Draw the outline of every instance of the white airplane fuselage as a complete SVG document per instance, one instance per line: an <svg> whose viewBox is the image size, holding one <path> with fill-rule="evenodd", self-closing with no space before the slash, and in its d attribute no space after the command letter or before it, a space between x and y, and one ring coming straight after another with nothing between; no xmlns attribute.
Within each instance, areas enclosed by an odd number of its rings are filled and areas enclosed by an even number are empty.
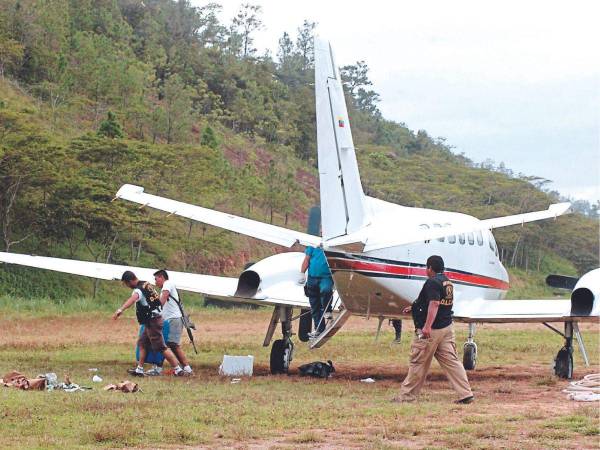
<svg viewBox="0 0 600 450"><path fill-rule="evenodd" d="M474 299L496 300L504 298L509 286L508 273L499 259L497 247L491 232L475 232L428 241L364 252L345 251L340 248L324 248L334 278L336 289L345 307L354 314L370 316L388 316L400 315L403 308L415 300L426 278L425 262L430 255L439 255L445 260L446 274L455 286L455 301ZM435 228L477 222L476 218L464 214L419 208L404 207L379 200L367 198L376 221L368 226L370 236L394 236L399 228L410 226Z"/></svg>

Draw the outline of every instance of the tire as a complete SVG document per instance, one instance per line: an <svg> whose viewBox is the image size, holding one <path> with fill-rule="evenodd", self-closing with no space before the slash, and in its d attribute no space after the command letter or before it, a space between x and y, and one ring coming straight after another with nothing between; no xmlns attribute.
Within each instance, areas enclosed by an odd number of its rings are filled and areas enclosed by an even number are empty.
<svg viewBox="0 0 600 450"><path fill-rule="evenodd" d="M463 351L463 367L467 370L475 370L476 365L477 353L477 348L475 344L468 342L464 344Z"/></svg>
<svg viewBox="0 0 600 450"><path fill-rule="evenodd" d="M301 316L299 319L298 337L301 342L306 342L310 339L308 334L312 331L312 317L309 309L301 309Z"/></svg>
<svg viewBox="0 0 600 450"><path fill-rule="evenodd" d="M571 379L573 375L573 357L572 352L567 347L563 347L557 354L555 361L554 369L555 375L560 378L567 379Z"/></svg>
<svg viewBox="0 0 600 450"><path fill-rule="evenodd" d="M289 369L289 365L292 359L293 345L291 341L282 339L274 341L271 349L270 358L270 368L271 374L287 374Z"/></svg>

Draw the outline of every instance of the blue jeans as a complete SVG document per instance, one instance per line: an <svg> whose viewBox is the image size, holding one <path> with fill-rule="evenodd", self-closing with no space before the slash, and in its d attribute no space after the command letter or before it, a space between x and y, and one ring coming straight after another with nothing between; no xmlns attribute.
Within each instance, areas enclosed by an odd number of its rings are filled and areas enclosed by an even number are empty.
<svg viewBox="0 0 600 450"><path fill-rule="evenodd" d="M332 309L331 301L333 292L332 291L332 282L331 278L317 278L309 276L307 280L307 289L309 293L309 301L311 308L311 314L314 324L314 328L320 333L324 331L325 327L325 321L322 319L325 312L330 312Z"/></svg>

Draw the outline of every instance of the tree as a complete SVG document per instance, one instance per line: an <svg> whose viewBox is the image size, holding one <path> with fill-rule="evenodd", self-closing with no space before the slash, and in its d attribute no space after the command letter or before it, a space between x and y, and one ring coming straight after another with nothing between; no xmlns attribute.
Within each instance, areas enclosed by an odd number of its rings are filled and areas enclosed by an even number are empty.
<svg viewBox="0 0 600 450"><path fill-rule="evenodd" d="M364 88L373 84L372 83L368 76L369 69L365 61L358 61L353 65L347 65L341 68L341 76L344 86L352 97L355 97L356 91L360 88Z"/></svg>
<svg viewBox="0 0 600 450"><path fill-rule="evenodd" d="M5 71L15 72L17 68L20 64L23 58L24 52L23 46L17 41L13 39L0 35L0 78L4 78Z"/></svg>
<svg viewBox="0 0 600 450"><path fill-rule="evenodd" d="M262 21L259 17L262 11L262 7L258 5L254 5L246 3L241 5L241 6L233 20L233 27L232 31L240 36L242 56L246 58L256 52L256 49L252 47L254 41L252 34L263 27Z"/></svg>
<svg viewBox="0 0 600 450"><path fill-rule="evenodd" d="M309 21L305 19L302 26L298 28L298 34L296 44L301 60L301 70L306 71L314 66L314 31L318 23Z"/></svg>
<svg viewBox="0 0 600 450"><path fill-rule="evenodd" d="M106 137L114 139L123 137L123 135L120 123L117 120L115 115L112 111L108 111L107 118L103 121L101 123L97 133L100 136Z"/></svg>
<svg viewBox="0 0 600 450"><path fill-rule="evenodd" d="M217 137L212 127L207 125L203 130L200 143L211 148L216 149L218 148L219 144Z"/></svg>
<svg viewBox="0 0 600 450"><path fill-rule="evenodd" d="M185 85L178 74L174 74L167 79L163 90L163 104L165 125L164 125L166 142L171 143L180 141L185 137L191 125L192 103L191 98L193 93L189 87Z"/></svg>

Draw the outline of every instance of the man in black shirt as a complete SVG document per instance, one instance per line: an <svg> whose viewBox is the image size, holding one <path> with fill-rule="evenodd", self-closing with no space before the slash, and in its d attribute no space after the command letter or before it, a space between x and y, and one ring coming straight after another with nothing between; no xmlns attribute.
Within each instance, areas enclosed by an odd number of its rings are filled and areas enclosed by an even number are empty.
<svg viewBox="0 0 600 450"><path fill-rule="evenodd" d="M416 331L411 347L409 372L402 384L400 395L394 401L402 402L415 400L423 385L432 360L434 356L445 372L453 388L457 394L459 403L472 403L473 395L463 366L457 357L454 332L452 322L453 286L451 282L444 274L444 262L440 256L434 255L429 257L426 264L428 277L417 299L412 306L405 308L404 313L412 313Z"/></svg>

